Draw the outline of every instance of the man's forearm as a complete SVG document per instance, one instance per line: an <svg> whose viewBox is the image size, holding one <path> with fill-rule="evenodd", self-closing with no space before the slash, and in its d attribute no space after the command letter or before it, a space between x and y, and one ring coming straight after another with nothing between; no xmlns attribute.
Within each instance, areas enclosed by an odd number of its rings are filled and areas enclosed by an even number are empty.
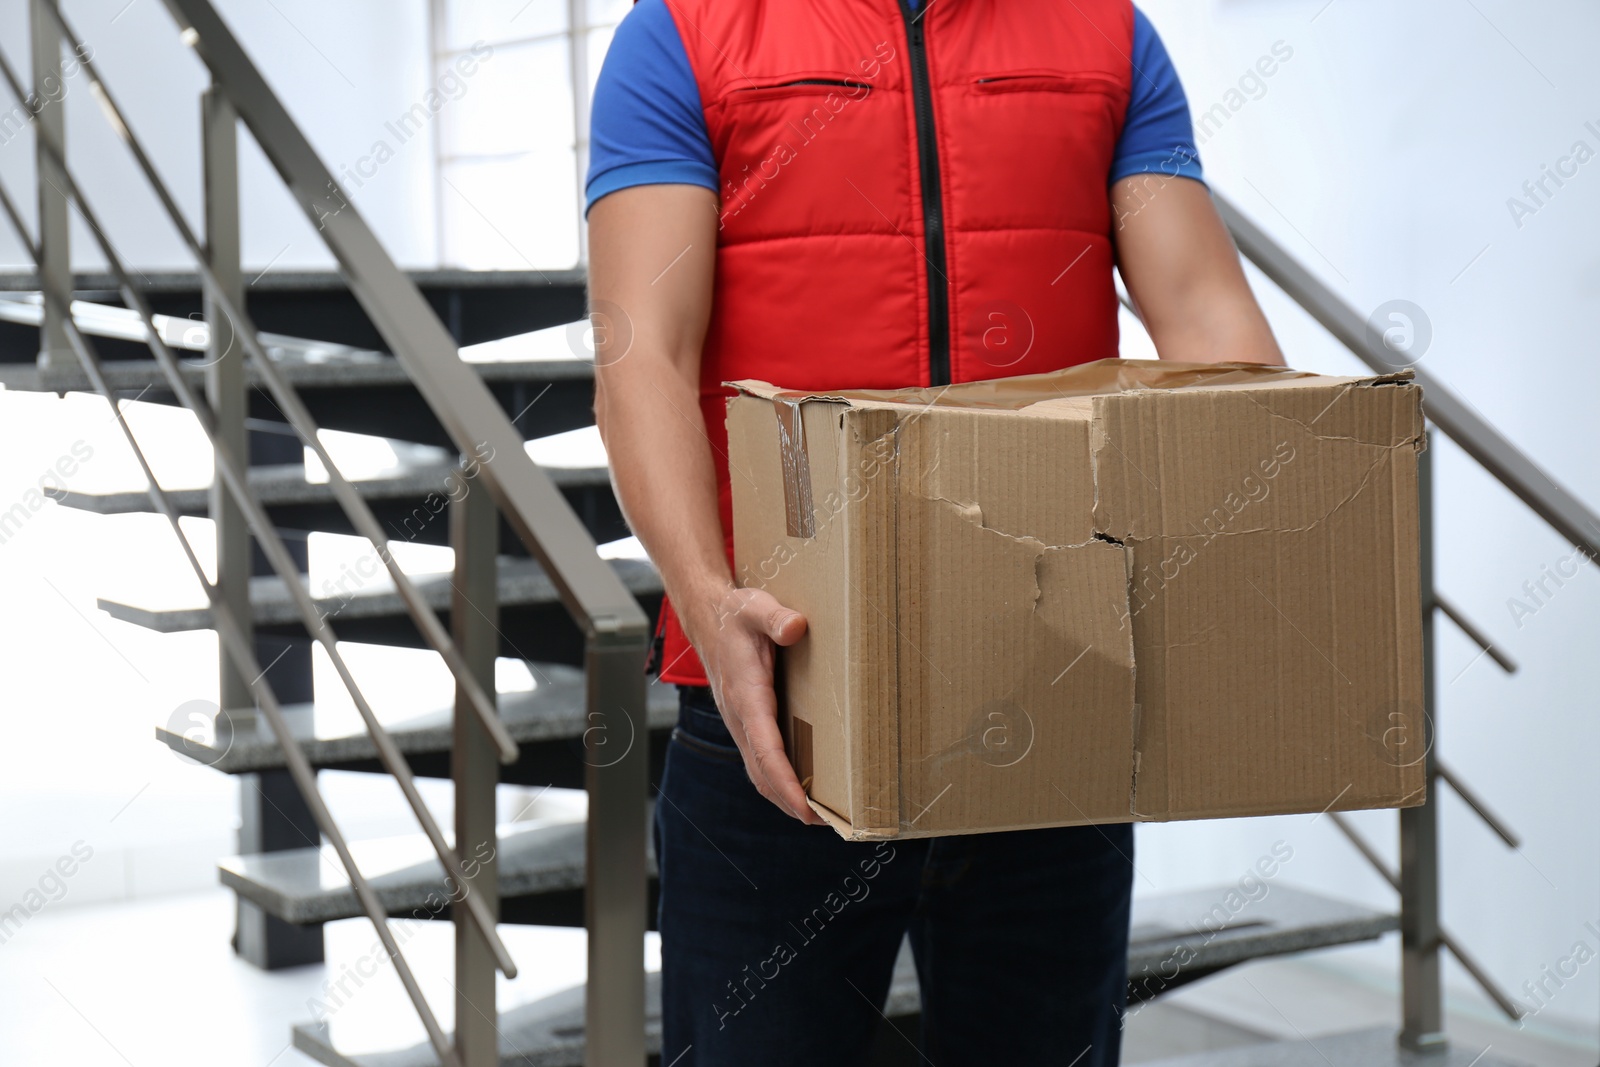
<svg viewBox="0 0 1600 1067"><path fill-rule="evenodd" d="M1197 281L1170 301L1165 314L1159 321L1145 320L1160 359L1187 362L1238 361L1283 364L1283 357L1265 318L1241 274L1238 278L1208 278Z"/></svg>
<svg viewBox="0 0 1600 1067"><path fill-rule="evenodd" d="M614 485L630 526L660 571L665 588L692 637L712 617L731 580L719 518L713 457L698 402L697 390L662 359L641 359L635 366L602 376L597 393L597 420L607 447Z"/></svg>
<svg viewBox="0 0 1600 1067"><path fill-rule="evenodd" d="M660 571L667 594L711 681L718 707L743 758L746 772L762 795L802 823L820 823L785 753L773 680L775 649L803 639L806 620L760 589L734 589L719 514L715 459L699 404L702 351L711 305L718 217L716 192L696 186L664 184L630 187L602 197L590 211L590 296L596 322L596 418L607 447L618 497L631 526Z"/></svg>

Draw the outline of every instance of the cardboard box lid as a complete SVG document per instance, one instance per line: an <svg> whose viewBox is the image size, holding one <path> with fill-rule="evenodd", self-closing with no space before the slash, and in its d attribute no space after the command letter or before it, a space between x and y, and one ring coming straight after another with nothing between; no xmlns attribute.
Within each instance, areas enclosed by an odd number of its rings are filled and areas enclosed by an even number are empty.
<svg viewBox="0 0 1600 1067"><path fill-rule="evenodd" d="M1412 380L1412 371L1405 370L1382 376L1332 377L1289 368L1242 362L1192 363L1158 360L1105 359L1050 372L934 387L912 387L896 389L855 389L826 392L793 390L755 379L724 382L726 386L757 397L793 402L816 401L835 402L858 408L899 407L956 407L1019 410L1053 400L1099 396L1147 390L1284 387L1296 382L1315 388L1340 387L1350 384L1380 384ZM1046 408L1036 412L1042 415L1071 414Z"/></svg>

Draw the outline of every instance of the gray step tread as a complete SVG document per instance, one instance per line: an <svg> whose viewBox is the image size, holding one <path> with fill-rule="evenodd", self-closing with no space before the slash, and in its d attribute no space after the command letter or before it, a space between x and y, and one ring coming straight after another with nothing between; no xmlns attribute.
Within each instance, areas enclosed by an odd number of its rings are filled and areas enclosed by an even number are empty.
<svg viewBox="0 0 1600 1067"><path fill-rule="evenodd" d="M351 480L362 496L370 500L421 498L441 491L458 465L446 458L428 458L399 464L373 476ZM249 469L247 480L263 505L269 506L335 503L333 490L329 482L308 482L304 468L297 464L257 466ZM95 491L51 489L47 494L64 506L100 514L144 513L153 509L145 489ZM609 484L609 469L603 466L585 467L545 467L541 468L560 487L601 487ZM210 489L207 485L167 490L176 508L184 514L202 514L207 512ZM410 446L431 454L444 455L444 450Z"/></svg>
<svg viewBox="0 0 1600 1067"><path fill-rule="evenodd" d="M1172 984L1174 970L1193 973L1218 969L1251 959L1372 940L1399 929L1398 916L1284 885L1268 885L1266 895L1253 902L1240 897L1237 885L1135 899L1130 944L1130 983L1136 983L1153 996ZM1242 905L1230 911L1232 902Z"/></svg>
<svg viewBox="0 0 1600 1067"><path fill-rule="evenodd" d="M157 608L100 597L97 605L111 617L160 632L180 632L214 628L211 609L204 605ZM535 560L501 556L498 562L498 597L503 608L557 603L558 597L554 584ZM381 573L364 588L348 596L315 597L319 612L324 612L337 630L338 620L406 615L406 610L400 597ZM274 575L250 579L250 598L254 623L263 626L299 624L300 616L284 582ZM618 558L609 562L630 592L638 596L657 594L663 590L658 573L648 561ZM419 574L412 578L427 603L437 611L448 610L452 595L451 575L447 573Z"/></svg>
<svg viewBox="0 0 1600 1067"><path fill-rule="evenodd" d="M325 998L327 1019L299 1025L293 1028L293 1045L316 1062L335 1067L429 1067L439 1062L422 1031L410 1002L391 979L380 993L369 986L346 998L335 995ZM526 981L538 981L536 962L540 957L536 928L500 927L500 934L527 978L499 982L499 1061L506 1067L581 1067L584 1048L584 988L581 984L529 997L520 991ZM448 982L453 976L449 925L438 923L408 923L397 926L410 934L402 949L446 1033L453 1029L454 996ZM660 1050L659 972L646 975L647 1046L652 1053ZM912 994L915 990L914 970L908 972ZM337 973L337 964L330 959L329 973ZM903 984L897 968L896 985Z"/></svg>
<svg viewBox="0 0 1600 1067"><path fill-rule="evenodd" d="M421 289L484 289L565 286L582 286L587 276L583 270L481 269L443 267L403 269L402 273ZM347 291L350 283L338 269L269 269L251 283L252 289L270 292ZM199 293L204 285L197 271L191 269L157 270L140 271L141 288L148 293ZM75 292L117 292L117 279L107 271L74 271L73 284ZM0 292L37 292L37 274L30 269L0 269Z"/></svg>
<svg viewBox="0 0 1600 1067"><path fill-rule="evenodd" d="M583 671L570 665L530 664L538 685L531 691L501 692L497 700L501 716L513 740L522 743L580 737L587 725ZM283 751L265 721L249 710L227 716L229 725L208 738L188 737L165 726L156 728L157 738L179 753L224 773L238 774L284 767ZM375 744L353 712L341 704L333 710L310 703L285 706L284 713L291 729L314 767L376 760ZM452 746L452 708L443 707L385 725L400 750L408 756L449 751ZM652 729L669 728L677 718L676 688L653 681L647 689L649 723ZM295 852L282 852L273 855L291 857Z"/></svg>
<svg viewBox="0 0 1600 1067"><path fill-rule="evenodd" d="M410 1004L368 995L338 1007L328 1021L300 1024L293 1029L294 1047L329 1067L431 1067L438 1061L426 1041L396 1042L396 1022L413 1025ZM584 986L574 986L533 999L517 998L514 982L502 985L500 1063L507 1067L581 1067L584 1048L583 1020ZM1339 936L1347 936L1363 922L1371 938L1396 927L1396 917L1282 886L1274 886L1268 895L1240 914L1240 934L1253 939L1259 955L1271 954L1270 938L1261 927L1276 927L1285 952L1318 946L1318 937L1295 927L1296 922L1331 920ZM1161 963L1186 942L1203 950L1232 938L1226 929L1199 947L1195 927L1230 887L1135 899L1129 965L1131 974ZM909 946L902 943L884 1013L892 1018L909 1015L920 1009L917 981ZM449 957L433 947L448 945L449 930L417 932L406 944L407 957L417 956L416 970L435 965L449 975ZM646 976L647 1046L652 1053L660 1051L659 973ZM1181 1061L1181 1067L1228 1063L1232 1067L1261 1067L1314 1061L1237 1059ZM1334 1060L1336 1065L1411 1063L1393 1058ZM1468 1061L1416 1061L1434 1067L1466 1067ZM503 927L514 958L517 952L515 927ZM436 1012L448 1012L449 1004L431 998ZM1231 1050L1223 1055L1245 1054L1249 1048ZM1385 1035L1392 1053L1393 1033ZM450 1027L447 1015L440 1024Z"/></svg>
<svg viewBox="0 0 1600 1067"><path fill-rule="evenodd" d="M284 359L277 362L286 380L298 389L334 387L400 387L410 384L409 376L394 357L375 353L369 358L341 358L318 362ZM485 381L550 382L593 379L593 365L589 360L574 358L509 359L471 363ZM0 387L19 391L92 391L94 387L75 359L43 370L33 363L0 363ZM154 359L110 360L103 364L107 381L113 390L136 392L147 387L166 388L166 379ZM205 375L203 359L185 359L182 374L195 387L203 386ZM247 367L246 381L252 386L265 385L257 371Z"/></svg>
<svg viewBox="0 0 1600 1067"><path fill-rule="evenodd" d="M485 381L552 382L593 379L593 361L574 352L568 326L556 326L462 348L462 358L475 368ZM297 388L401 387L410 385L410 377L395 357L383 353L334 344L311 351L274 348L266 335L262 338L282 377ZM93 388L80 363L74 357L42 370L34 363L0 363L0 386L25 391L85 391ZM166 388L166 381L158 363L153 359L111 360L102 364L108 384L115 390L139 390L147 387ZM206 359L180 356L183 376L197 387L204 384ZM265 384L256 368L247 362L246 378L251 387Z"/></svg>
<svg viewBox="0 0 1600 1067"><path fill-rule="evenodd" d="M219 864L220 882L275 916L294 923L318 923L362 915L343 869L331 849L322 848L223 858ZM496 853L501 899L582 888L584 882L585 824L580 820L537 824L511 824L498 827ZM442 911L446 893L443 869L426 838L420 834L352 843L351 851L390 915L425 918ZM648 865L652 875L655 869L652 856Z"/></svg>

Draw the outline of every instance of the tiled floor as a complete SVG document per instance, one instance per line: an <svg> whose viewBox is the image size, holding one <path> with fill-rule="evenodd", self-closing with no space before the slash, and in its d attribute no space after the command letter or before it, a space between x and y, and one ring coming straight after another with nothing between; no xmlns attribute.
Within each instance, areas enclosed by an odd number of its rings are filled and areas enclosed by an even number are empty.
<svg viewBox="0 0 1600 1067"><path fill-rule="evenodd" d="M44 908L0 948L0 1062L6 1065L71 1064L75 1067L184 1067L225 1063L239 1067L284 1067L311 1062L289 1046L289 1026L306 1019L328 973L322 966L266 975L236 960L228 946L233 899L221 890L114 905ZM1375 1025L1393 1025L1396 1009L1392 993L1338 971L1336 953L1322 958L1265 962L1239 968L1181 990L1134 1013L1129 1022L1125 1063L1136 1064L1176 1055L1300 1036L1304 1038ZM1521 1032L1473 1011L1452 1015L1450 1031L1459 1045L1493 1046L1496 1054L1543 1067L1594 1067L1597 1056L1593 1035L1563 1034L1544 1024ZM582 973L582 935L575 930L539 931L539 961L551 970L552 990ZM369 948L374 936L363 919L328 927L329 958L352 959Z"/></svg>

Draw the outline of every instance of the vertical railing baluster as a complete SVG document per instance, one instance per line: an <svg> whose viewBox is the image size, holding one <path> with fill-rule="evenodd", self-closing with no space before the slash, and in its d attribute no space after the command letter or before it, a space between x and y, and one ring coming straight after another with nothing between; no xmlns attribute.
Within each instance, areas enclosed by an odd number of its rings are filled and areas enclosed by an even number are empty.
<svg viewBox="0 0 1600 1067"><path fill-rule="evenodd" d="M253 634L248 584L253 572L271 573L270 565L253 557L250 531L244 513L214 468L208 511L214 524L218 594L226 600L262 662L270 664L270 681L281 700L310 700L310 651L307 643ZM244 307L238 164L237 113L222 91L214 85L201 95L205 256L236 307ZM298 441L267 434L264 450L247 427L248 409L244 351L233 324L209 290L202 286L202 314L211 329L206 357L206 398L216 418L216 431L234 457L251 456L253 464L288 454L298 460L302 452ZM309 808L285 771L240 776L240 852L262 852L304 847L321 839ZM322 961L321 927L286 924L240 896L236 902L235 950L244 958L268 970ZM219 642L219 704L232 718L217 729L253 730L251 680L241 674ZM299 562L305 563L303 542L290 548Z"/></svg>
<svg viewBox="0 0 1600 1067"><path fill-rule="evenodd" d="M587 930L586 1067L635 1067L645 1062L643 941L647 923L646 826L649 740L644 669L646 642L642 636L614 636L601 631L589 635L585 660L588 695L584 741L587 792L585 925Z"/></svg>
<svg viewBox="0 0 1600 1067"><path fill-rule="evenodd" d="M38 271L41 291L62 295L62 307L69 306L73 291L69 236L69 202L60 166L46 148L46 137L65 152L65 83L62 70L63 33L43 0L31 0L29 8L33 98L27 104L35 113L35 156L38 220L37 234L42 263ZM46 300L42 320L37 361L40 369L72 365L76 362L57 311Z"/></svg>
<svg viewBox="0 0 1600 1067"><path fill-rule="evenodd" d="M262 661L271 665L270 680L281 700L309 700L310 668L309 645L293 641L290 655L284 655L282 639L255 636L249 601L249 581L254 572L272 573L265 560L255 561L246 517L214 468L207 512L214 523L217 587ZM202 182L206 258L235 306L244 307L238 163L237 113L222 91L214 85L201 94ZM210 291L202 285L202 315L211 328L206 359L206 399L216 417L216 431L232 455L260 462L263 449L252 443L249 429L244 351L233 324ZM240 777L240 852L260 852L302 847L320 840L314 818L288 775L281 770ZM321 927L285 924L241 896L236 902L235 950L244 958L267 970L322 961ZM254 730L257 724L249 712L254 702L251 686L219 641L219 713L231 716L218 730ZM272 434L266 451L300 455L297 441L287 442Z"/></svg>
<svg viewBox="0 0 1600 1067"><path fill-rule="evenodd" d="M451 506L451 541L455 556L451 615L452 635L469 669L488 693L495 694L495 661L499 648L497 568L499 512L483 485L475 480L480 457L468 456L457 476L461 480ZM478 894L495 918L500 914L497 879L496 792L499 770L498 749L474 714L466 691L458 683L453 723L451 766L455 797L455 850L468 877L464 886L449 885L452 901L466 893ZM455 1047L463 1067L498 1067L495 958L481 934L462 914L453 914L455 946Z"/></svg>
<svg viewBox="0 0 1600 1067"><path fill-rule="evenodd" d="M201 96L205 251L219 282L229 289L232 299L243 305L242 285L236 113L224 95L213 86ZM203 292L203 317L210 326L206 373L206 397L216 417L218 433L234 456L248 455L246 395L243 350L235 351L233 323L218 309L209 291ZM252 629L247 585L251 570L250 537L243 513L214 471L207 511L215 526L217 590L244 627ZM227 710L250 708L252 701L250 679L243 677L225 650L219 646L220 707Z"/></svg>
<svg viewBox="0 0 1600 1067"><path fill-rule="evenodd" d="M1425 448L1419 458L1420 578L1422 601L1424 692L1423 717L1426 802L1421 806L1400 810L1400 866L1403 1027L1399 1038L1403 1047L1418 1050L1442 1048L1446 1043L1443 1014L1441 934L1440 930L1439 813L1437 798L1435 649L1434 574L1434 496L1431 448Z"/></svg>

